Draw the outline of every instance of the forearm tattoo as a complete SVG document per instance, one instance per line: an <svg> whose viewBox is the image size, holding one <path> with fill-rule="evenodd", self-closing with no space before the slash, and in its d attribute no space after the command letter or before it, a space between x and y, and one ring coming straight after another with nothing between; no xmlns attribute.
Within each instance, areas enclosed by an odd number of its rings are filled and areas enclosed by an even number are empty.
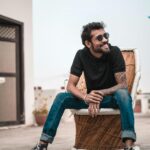
<svg viewBox="0 0 150 150"><path fill-rule="evenodd" d="M122 88L127 88L127 84L126 73L124 72L118 72L120 73L115 73L115 77L116 81L121 87Z"/></svg>
<svg viewBox="0 0 150 150"><path fill-rule="evenodd" d="M127 88L127 84L126 73L124 72L118 72L120 73L115 73L115 78L117 83L118 84L110 88L101 90L104 94L105 95L109 95L113 93L119 89L126 88Z"/></svg>

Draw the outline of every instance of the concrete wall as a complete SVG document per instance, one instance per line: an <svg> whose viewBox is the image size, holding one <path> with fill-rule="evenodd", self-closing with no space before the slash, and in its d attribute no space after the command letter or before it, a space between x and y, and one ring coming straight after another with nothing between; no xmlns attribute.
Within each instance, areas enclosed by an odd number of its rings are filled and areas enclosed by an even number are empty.
<svg viewBox="0 0 150 150"><path fill-rule="evenodd" d="M35 87L34 93L35 97L35 106L34 104L35 110L43 110L43 108L47 108L48 111L50 109L55 98L57 94L61 92L65 92L65 90L59 89L52 89L48 90L42 89L38 89L38 87ZM72 113L71 115L71 111L68 109L66 109L61 119L61 121L65 122L68 121L68 122L73 120L74 119Z"/></svg>
<svg viewBox="0 0 150 150"><path fill-rule="evenodd" d="M25 102L25 124L27 124L28 125L33 123L33 115L32 115L34 99L33 80L33 48L32 29L32 0L0 0L0 14L7 17L20 21L24 23L24 61L24 65L25 89L24 93L25 97L24 100Z"/></svg>

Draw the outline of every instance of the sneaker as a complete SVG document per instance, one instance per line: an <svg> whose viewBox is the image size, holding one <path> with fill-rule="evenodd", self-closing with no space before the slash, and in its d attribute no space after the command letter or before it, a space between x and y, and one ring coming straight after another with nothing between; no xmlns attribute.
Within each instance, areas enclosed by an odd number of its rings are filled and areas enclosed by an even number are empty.
<svg viewBox="0 0 150 150"><path fill-rule="evenodd" d="M38 144L31 150L47 150L48 144Z"/></svg>

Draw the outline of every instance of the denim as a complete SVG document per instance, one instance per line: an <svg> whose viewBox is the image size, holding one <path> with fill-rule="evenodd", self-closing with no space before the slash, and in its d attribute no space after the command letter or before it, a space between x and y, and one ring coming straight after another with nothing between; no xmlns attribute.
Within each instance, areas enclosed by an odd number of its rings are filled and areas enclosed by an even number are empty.
<svg viewBox="0 0 150 150"><path fill-rule="evenodd" d="M52 143L56 134L59 123L62 116L66 108L67 109L86 109L89 107L88 106L84 101L79 99L69 92L62 92L64 93L59 93L55 98L47 117L46 121L44 125L40 140L43 141L45 141L49 143ZM111 95L107 96L105 96L100 104L100 108L111 108L118 109L120 110L121 118L121 123L122 135L121 133L122 140L128 138L134 140L132 141L136 141L136 135L134 127L134 116L132 106L132 99L127 89L119 89Z"/></svg>

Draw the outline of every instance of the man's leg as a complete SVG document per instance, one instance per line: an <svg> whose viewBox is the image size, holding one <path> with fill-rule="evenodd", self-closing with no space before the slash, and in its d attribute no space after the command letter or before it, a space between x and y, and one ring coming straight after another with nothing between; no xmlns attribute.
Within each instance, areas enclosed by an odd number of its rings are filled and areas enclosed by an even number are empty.
<svg viewBox="0 0 150 150"><path fill-rule="evenodd" d="M59 93L56 97L48 115L46 122L44 126L42 134L40 140L48 143L52 143L53 140L55 135L61 118L65 109L68 108L80 109L83 108L88 108L88 105L83 101L78 99L70 93L66 93L68 92L64 93ZM101 108L119 108L121 113L122 134L123 141L124 140L127 138L131 138L134 142L136 139L136 135L134 131L134 119L132 107L132 100L127 90L121 89L123 90L119 90L112 95L110 96L105 96L103 100L100 105Z"/></svg>
<svg viewBox="0 0 150 150"><path fill-rule="evenodd" d="M118 108L120 110L121 118L122 137L122 139L126 146L129 147L133 145L136 140L136 135L134 127L134 116L132 106L132 99L127 89L119 89L113 94L109 96L105 96L100 104L100 108ZM129 149L128 147L127 150ZM132 148L130 149L132 150Z"/></svg>
<svg viewBox="0 0 150 150"><path fill-rule="evenodd" d="M130 146L134 145L133 144L136 140L136 135L134 127L134 116L132 106L132 99L127 89L121 89L117 91L113 94L113 98L118 106L120 110L121 116L122 135L123 142L125 142L126 146L130 147Z"/></svg>
<svg viewBox="0 0 150 150"><path fill-rule="evenodd" d="M72 94L67 92L63 92L65 93L59 93L56 97L52 105L46 120L42 133L40 140L48 143L52 143L56 133L60 120L63 114L65 109L69 109L73 108L76 109L87 108L88 106L84 101L80 100Z"/></svg>

